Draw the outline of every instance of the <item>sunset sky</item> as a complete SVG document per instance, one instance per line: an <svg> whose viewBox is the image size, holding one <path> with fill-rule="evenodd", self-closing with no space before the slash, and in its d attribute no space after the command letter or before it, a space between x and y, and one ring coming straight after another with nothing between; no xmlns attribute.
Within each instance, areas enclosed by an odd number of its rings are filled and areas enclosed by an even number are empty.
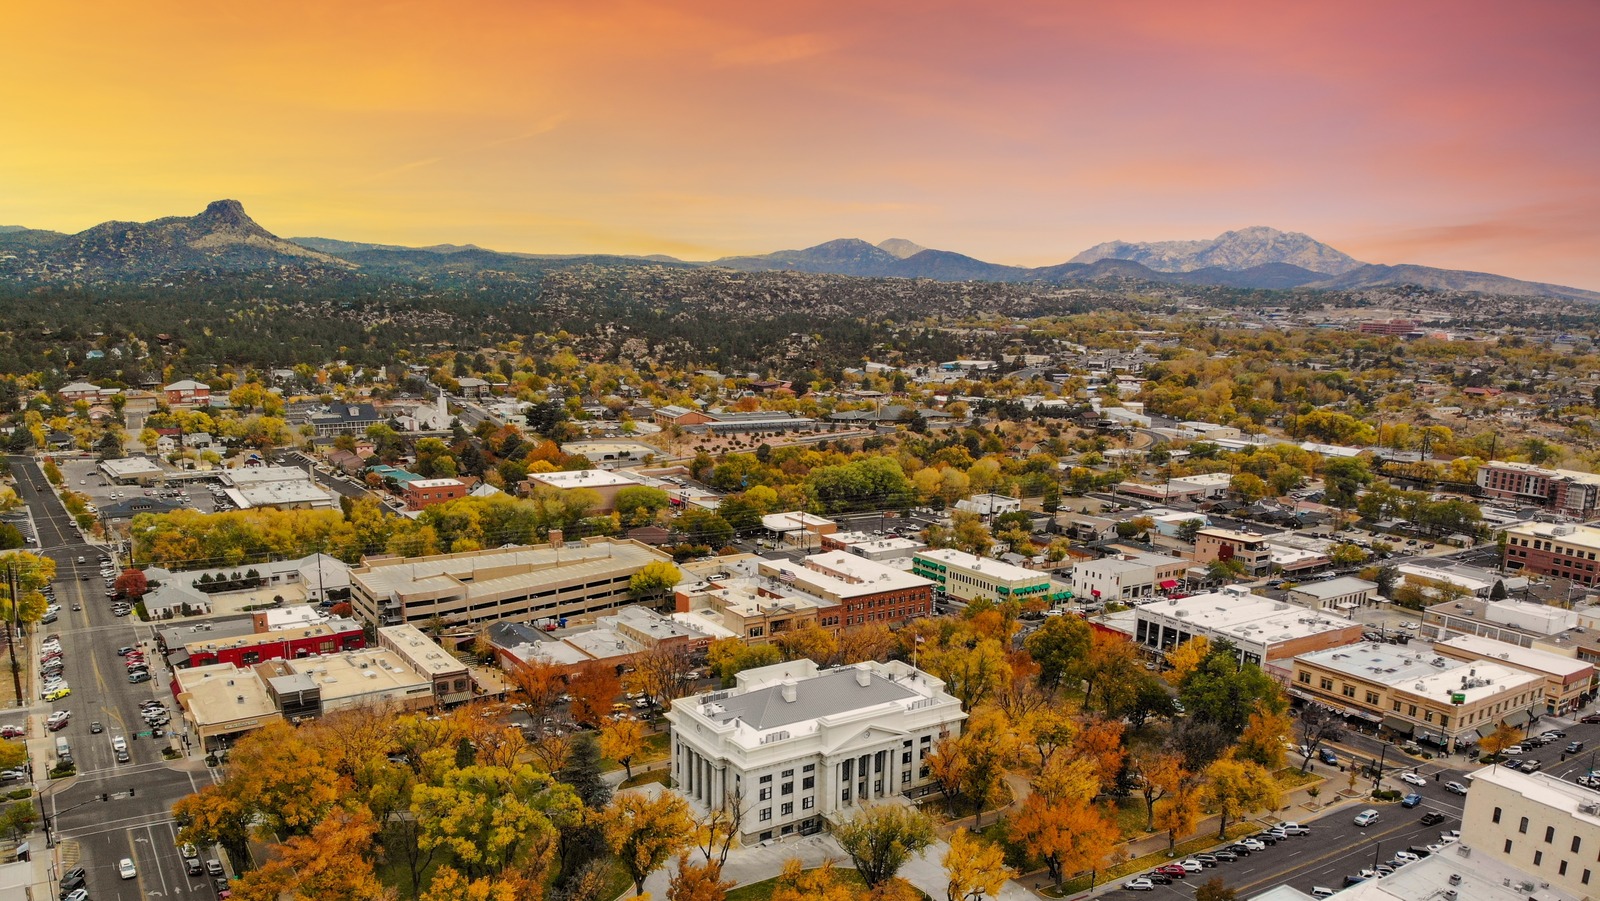
<svg viewBox="0 0 1600 901"><path fill-rule="evenodd" d="M1304 232L1366 261L1473 269L1600 290L1600 2L1073 2L1069 0L734 2L653 1L154 3L9 3L0 37L0 223L77 232L101 221L195 214L211 199L234 197L271 232L415 245L451 242L530 252L666 253L690 260L802 247L839 237L903 238L1005 264L1055 264L1100 241L1202 238L1253 224Z"/></svg>

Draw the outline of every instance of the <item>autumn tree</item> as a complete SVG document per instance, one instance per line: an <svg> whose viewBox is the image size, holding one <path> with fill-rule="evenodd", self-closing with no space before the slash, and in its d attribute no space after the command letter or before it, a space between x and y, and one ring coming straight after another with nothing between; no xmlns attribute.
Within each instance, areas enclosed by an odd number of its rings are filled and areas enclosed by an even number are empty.
<svg viewBox="0 0 1600 901"><path fill-rule="evenodd" d="M737 884L734 880L723 880L721 876L722 866L719 861L707 860L697 863L685 852L680 852L677 858L677 867L670 880L667 895L668 901L724 901L729 890Z"/></svg>
<svg viewBox="0 0 1600 901"><path fill-rule="evenodd" d="M629 582L629 593L634 599L647 601L657 599L672 589L682 578L682 572L672 563L658 560L647 563L631 576Z"/></svg>
<svg viewBox="0 0 1600 901"><path fill-rule="evenodd" d="M1179 836L1187 836L1193 832L1198 824L1201 811L1201 798L1198 788L1190 785L1180 785L1177 790L1169 794L1158 811L1154 821L1156 827L1168 834L1168 852L1172 852Z"/></svg>
<svg viewBox="0 0 1600 901"><path fill-rule="evenodd" d="M624 676L624 687L641 694L664 707L669 706L671 702L692 692L695 684L690 674L696 672L691 651L686 646L658 644L633 658L633 671Z"/></svg>
<svg viewBox="0 0 1600 901"><path fill-rule="evenodd" d="M941 860L947 876L947 901L977 901L986 895L998 896L1001 887L1014 873L1006 866L1004 850L1000 846L977 838L963 828L950 837L948 849Z"/></svg>
<svg viewBox="0 0 1600 901"><path fill-rule="evenodd" d="M803 626L776 634L773 638L785 661L808 659L821 664L831 663L839 652L839 642L830 631L820 628L814 620L808 620Z"/></svg>
<svg viewBox="0 0 1600 901"><path fill-rule="evenodd" d="M1276 807L1279 799L1278 785L1272 774L1258 763L1226 757L1214 762L1207 770L1206 798L1219 814L1218 838L1226 838L1226 827L1232 819L1239 815Z"/></svg>
<svg viewBox="0 0 1600 901"><path fill-rule="evenodd" d="M1109 716L1122 716L1124 709L1137 694L1139 680L1146 675L1137 646L1120 634L1097 630L1092 634L1087 655L1082 663L1081 672L1084 683L1085 709L1091 709L1091 702L1097 699L1101 710Z"/></svg>
<svg viewBox="0 0 1600 901"><path fill-rule="evenodd" d="M560 695L566 692L564 668L537 658L527 660L520 660L505 670L507 679L527 700L530 716L536 724L558 704Z"/></svg>
<svg viewBox="0 0 1600 901"><path fill-rule="evenodd" d="M1073 756L1091 762L1096 768L1102 784L1113 785L1118 781L1126 757L1126 753L1123 737L1125 726L1121 720L1096 717L1084 721L1073 743L1072 750Z"/></svg>
<svg viewBox="0 0 1600 901"><path fill-rule="evenodd" d="M1215 877L1196 887L1195 901L1235 901L1237 894L1235 890L1228 887L1220 877Z"/></svg>
<svg viewBox="0 0 1600 901"><path fill-rule="evenodd" d="M396 894L378 881L372 862L373 843L376 827L369 815L358 807L354 813L338 812L315 825L308 835L296 836L277 846L264 863L230 885L234 898L245 901L390 901Z"/></svg>
<svg viewBox="0 0 1600 901"><path fill-rule="evenodd" d="M1509 747L1518 743L1518 729L1502 722L1496 728L1494 732L1481 738L1479 742L1479 749L1485 755L1498 760L1499 756Z"/></svg>
<svg viewBox="0 0 1600 901"><path fill-rule="evenodd" d="M991 707L980 707L971 714L962 732L940 740L927 760L930 772L952 809L957 798L966 798L979 820L985 807L999 800L1006 765L1016 750L1014 731L1001 713Z"/></svg>
<svg viewBox="0 0 1600 901"><path fill-rule="evenodd" d="M945 682L947 691L959 699L964 710L970 711L982 701L1001 689L1010 679L1009 661L1002 643L993 637L956 641L924 650L921 656L920 667Z"/></svg>
<svg viewBox="0 0 1600 901"><path fill-rule="evenodd" d="M791 858L785 862L782 872L776 879L770 901L860 901L860 887L843 879L831 858L816 868L807 871L799 858Z"/></svg>
<svg viewBox="0 0 1600 901"><path fill-rule="evenodd" d="M130 567L117 576L112 588L119 594L136 601L142 598L148 591L148 581L143 571Z"/></svg>
<svg viewBox="0 0 1600 901"><path fill-rule="evenodd" d="M519 901L523 898L539 896L534 892L530 892L527 887L510 880L498 880L485 877L470 879L452 866L445 865L435 870L428 884L427 890L421 894L420 901Z"/></svg>
<svg viewBox="0 0 1600 901"><path fill-rule="evenodd" d="M715 860L720 864L724 864L731 848L741 831L744 814L742 793L735 791L727 791L715 807L711 808L706 815L696 820L695 843L697 848L707 861Z"/></svg>
<svg viewBox="0 0 1600 901"><path fill-rule="evenodd" d="M470 765L447 772L441 785L421 784L414 789L411 812L420 829L420 845L425 851L436 847L449 853L456 866L471 878L502 875L511 868L523 869L549 859L558 839L550 814L574 809L580 802L566 786L552 785L549 777L527 765L511 767Z"/></svg>
<svg viewBox="0 0 1600 901"><path fill-rule="evenodd" d="M631 762L646 746L647 732L643 723L633 718L625 718L620 720L606 722L601 728L599 734L599 741L602 754L622 764L625 768L627 778L631 778Z"/></svg>
<svg viewBox="0 0 1600 901"><path fill-rule="evenodd" d="M599 816L599 822L608 845L632 879L637 895L643 895L645 879L668 860L675 853L685 848L693 841L695 824L685 800L674 792L665 792L654 798L632 792L619 795Z"/></svg>
<svg viewBox="0 0 1600 901"><path fill-rule="evenodd" d="M571 681L569 690L572 698L570 708L573 718L576 722L597 728L608 720L621 688L615 669L612 665L594 661L582 665Z"/></svg>
<svg viewBox="0 0 1600 901"><path fill-rule="evenodd" d="M1121 836L1114 822L1095 806L1081 803L1053 802L1042 795L1029 795L1009 826L1011 838L1032 857L1044 863L1054 884L1060 885L1068 874L1099 868L1104 865Z"/></svg>
<svg viewBox="0 0 1600 901"><path fill-rule="evenodd" d="M1180 685L1180 697L1191 718L1218 724L1232 736L1238 736L1246 726L1251 713L1260 708L1280 713L1288 705L1278 685L1255 664L1242 662L1235 647L1229 641L1212 642L1207 656Z"/></svg>
<svg viewBox="0 0 1600 901"><path fill-rule="evenodd" d="M726 686L731 686L737 673L750 669L782 662L782 652L773 644L747 644L738 637L714 640L707 650L708 664Z"/></svg>
<svg viewBox="0 0 1600 901"><path fill-rule="evenodd" d="M933 842L935 837L933 822L927 815L915 809L893 804L874 804L862 808L833 827L833 836L849 856L870 890L890 882L909 859L919 854Z"/></svg>
<svg viewBox="0 0 1600 901"><path fill-rule="evenodd" d="M179 828L177 840L203 846L215 844L221 845L233 859L247 859L251 826L257 813L223 783L202 786L200 790L181 799L173 805L173 817Z"/></svg>
<svg viewBox="0 0 1600 901"><path fill-rule="evenodd" d="M885 661L898 645L892 630L884 623L870 623L844 629L839 636L837 661L841 666L867 661Z"/></svg>
<svg viewBox="0 0 1600 901"><path fill-rule="evenodd" d="M1258 703L1257 709L1252 712L1235 748L1235 756L1258 763L1269 771L1275 771L1283 767L1285 762L1285 744L1293 729L1293 721L1286 711L1274 711Z"/></svg>
<svg viewBox="0 0 1600 901"><path fill-rule="evenodd" d="M1340 715L1329 707L1316 703L1308 703L1302 706L1296 719L1296 728L1300 738L1299 754L1302 758L1301 772L1308 771L1312 760L1324 743L1339 740L1344 735L1344 724Z"/></svg>
<svg viewBox="0 0 1600 901"><path fill-rule="evenodd" d="M1197 636L1176 646L1166 653L1165 660L1167 667L1163 677L1173 686L1181 686L1209 655L1210 647L1209 639L1204 636Z"/></svg>
<svg viewBox="0 0 1600 901"><path fill-rule="evenodd" d="M1153 831L1155 827L1155 804L1168 795L1179 791L1193 778L1184 766L1182 757L1176 754L1142 749L1130 756L1131 768L1139 777L1139 790L1147 809L1147 829Z"/></svg>

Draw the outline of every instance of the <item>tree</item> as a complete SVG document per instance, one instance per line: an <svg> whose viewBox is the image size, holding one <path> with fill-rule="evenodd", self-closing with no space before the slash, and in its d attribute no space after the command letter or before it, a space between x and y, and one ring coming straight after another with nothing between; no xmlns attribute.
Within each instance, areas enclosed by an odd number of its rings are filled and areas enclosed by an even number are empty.
<svg viewBox="0 0 1600 901"><path fill-rule="evenodd" d="M791 858L785 862L782 873L777 877L770 901L859 901L859 887L843 879L831 859L825 860L820 867L805 871L803 862L797 858Z"/></svg>
<svg viewBox="0 0 1600 901"><path fill-rule="evenodd" d="M980 638L970 641L957 641L947 645L940 645L923 652L920 660L923 669L944 681L948 692L961 700L963 709L970 711L979 703L999 690L1010 678L1009 662L1003 645L995 638Z"/></svg>
<svg viewBox="0 0 1600 901"><path fill-rule="evenodd" d="M1138 783L1140 793L1146 804L1147 812L1147 829L1153 831L1155 827L1155 804L1166 796L1178 791L1192 780L1190 772L1184 768L1182 756L1172 753L1141 749L1135 751L1130 757L1130 770L1141 778Z"/></svg>
<svg viewBox="0 0 1600 901"><path fill-rule="evenodd" d="M1205 520L1196 518L1182 521L1177 525L1176 538L1186 544L1194 544L1200 530L1205 527Z"/></svg>
<svg viewBox="0 0 1600 901"><path fill-rule="evenodd" d="M1169 795L1156 816L1155 826L1168 834L1168 847L1169 853L1173 850L1179 835L1186 836L1193 832L1199 821L1201 811L1199 793L1195 786L1183 785L1176 791Z"/></svg>
<svg viewBox="0 0 1600 901"><path fill-rule="evenodd" d="M1012 840L1022 846L1030 856L1043 861L1054 883L1060 885L1067 874L1100 868L1107 860L1121 835L1114 822L1098 808L1088 804L1052 802L1042 795L1036 794L1028 797L1009 827Z"/></svg>
<svg viewBox="0 0 1600 901"><path fill-rule="evenodd" d="M1269 771L1276 771L1285 764L1285 743L1295 725L1286 711L1274 711L1258 705L1256 710L1252 711L1234 752L1238 758L1258 763Z"/></svg>
<svg viewBox="0 0 1600 901"><path fill-rule="evenodd" d="M736 791L728 791L715 808L710 809L707 815L697 821L696 846L708 862L715 858L719 864L725 863L730 849L740 833L744 815L742 795Z"/></svg>
<svg viewBox="0 0 1600 901"><path fill-rule="evenodd" d="M0 834L10 833L14 841L19 841L32 830L38 819L38 814L31 800L22 800L12 803L0 812Z"/></svg>
<svg viewBox="0 0 1600 901"><path fill-rule="evenodd" d="M9 523L0 522L0 550L8 550L20 548L26 546L26 541L20 530L15 526Z"/></svg>
<svg viewBox="0 0 1600 901"><path fill-rule="evenodd" d="M1206 797L1219 814L1218 838L1225 838L1227 825L1236 816L1277 806L1279 798L1278 785L1272 774L1259 764L1226 757L1214 762L1207 770Z"/></svg>
<svg viewBox="0 0 1600 901"><path fill-rule="evenodd" d="M972 805L975 816L979 817L986 806L998 800L1006 764L1015 751L1015 734L1010 724L999 711L987 706L974 710L961 733L940 740L927 760L930 772L944 794L947 803L953 807L956 798L963 797Z"/></svg>
<svg viewBox="0 0 1600 901"><path fill-rule="evenodd" d="M1342 719L1335 711L1321 704L1312 702L1304 705L1299 712L1296 722L1296 726L1300 739L1300 754L1303 758L1302 772L1309 770L1310 763L1321 745L1325 742L1336 741L1343 737L1344 732Z"/></svg>
<svg viewBox="0 0 1600 901"><path fill-rule="evenodd" d="M722 679L724 685L732 685L735 675L744 670L779 663L782 659L781 651L774 644L748 645L739 637L714 640L707 650L707 657L710 668Z"/></svg>
<svg viewBox="0 0 1600 901"><path fill-rule="evenodd" d="M624 765L627 778L631 778L631 762L638 753L645 749L647 736L644 724L637 719L626 718L619 720L606 722L600 729L599 738L601 753Z"/></svg>
<svg viewBox="0 0 1600 901"><path fill-rule="evenodd" d="M234 897L246 901L279 901L285 897L299 901L387 901L395 895L378 880L372 863L373 841L377 828L367 811L359 810L354 813L338 813L317 824L308 835L294 837L276 847L265 863L230 885Z"/></svg>
<svg viewBox="0 0 1600 901"><path fill-rule="evenodd" d="M624 684L629 690L638 692L664 707L693 691L694 681L689 675L695 671L693 654L686 646L658 644L635 657L633 663L634 671L624 676Z"/></svg>
<svg viewBox="0 0 1600 901"><path fill-rule="evenodd" d="M1502 722L1496 728L1490 735L1482 737L1479 742L1479 749L1485 755L1497 760L1505 749L1518 743L1519 734L1516 728Z"/></svg>
<svg viewBox="0 0 1600 901"><path fill-rule="evenodd" d="M1055 688L1077 671L1089 653L1091 629L1085 622L1076 617L1056 616L1047 618L1043 625L1025 639L1024 646L1039 668L1038 679L1046 688Z"/></svg>
<svg viewBox="0 0 1600 901"><path fill-rule="evenodd" d="M621 688L613 665L592 661L583 665L575 674L569 688L572 699L570 708L574 721L597 728L607 721Z"/></svg>
<svg viewBox="0 0 1600 901"><path fill-rule="evenodd" d="M427 889L420 897L420 901L514 901L526 897L538 897L519 884L520 880L493 880L487 877L471 880L453 867L442 866L434 872Z"/></svg>
<svg viewBox="0 0 1600 901"><path fill-rule="evenodd" d="M234 860L248 859L249 829L256 813L223 784L203 785L200 790L179 800L173 807L174 820L179 826L178 841L202 845L220 844Z"/></svg>
<svg viewBox="0 0 1600 901"><path fill-rule="evenodd" d="M1329 553L1329 561L1336 566L1355 566L1365 562L1368 557L1367 552L1354 544L1344 543L1334 546Z"/></svg>
<svg viewBox="0 0 1600 901"><path fill-rule="evenodd" d="M527 765L491 766L473 764L446 771L440 785L418 784L413 791L411 813L418 825L420 849L447 851L458 868L471 878L499 876L514 867L521 868L554 852L558 833L546 811L564 806L575 808L580 801L569 789L553 787L548 776Z"/></svg>
<svg viewBox="0 0 1600 901"><path fill-rule="evenodd" d="M1180 686L1180 697L1186 710L1192 718L1218 724L1235 737L1242 732L1252 711L1256 710L1258 703L1273 711L1281 711L1287 705L1279 686L1254 663L1241 663L1234 645L1224 640L1212 643L1207 657Z"/></svg>
<svg viewBox="0 0 1600 901"><path fill-rule="evenodd" d="M710 859L697 864L686 852L680 852L677 859L677 867L670 881L667 895L668 901L724 901L728 891L737 884L734 880L722 880L721 875L722 863Z"/></svg>
<svg viewBox="0 0 1600 901"><path fill-rule="evenodd" d="M670 498L666 491L656 488L642 485L625 487L619 490L614 500L614 507L624 525L630 527L647 525L655 521L657 514L670 506Z"/></svg>
<svg viewBox="0 0 1600 901"><path fill-rule="evenodd" d="M1004 851L1000 846L974 837L966 829L958 829L949 841L949 848L940 860L947 874L947 901L976 901L986 895L997 896L1005 881L1014 874L1006 865Z"/></svg>
<svg viewBox="0 0 1600 901"><path fill-rule="evenodd" d="M840 665L848 665L871 660L880 662L887 659L897 645L897 639L888 625L880 623L870 623L844 629L839 636L837 658Z"/></svg>
<svg viewBox="0 0 1600 901"><path fill-rule="evenodd" d="M1220 877L1214 877L1196 888L1195 901L1235 901L1237 894L1235 890L1228 887Z"/></svg>
<svg viewBox="0 0 1600 901"><path fill-rule="evenodd" d="M143 597L148 591L148 580L143 572L135 568L129 567L120 574L115 581L113 588L121 595L136 601Z"/></svg>
<svg viewBox="0 0 1600 901"><path fill-rule="evenodd" d="M555 707L566 686L563 669L557 665L534 658L526 661L520 660L506 670L507 679L526 697L530 715L535 723Z"/></svg>
<svg viewBox="0 0 1600 901"><path fill-rule="evenodd" d="M598 818L608 846L620 861L634 883L636 895L644 895L644 880L675 853L687 847L693 840L695 824L685 800L674 792L665 792L654 798L635 793L620 794Z"/></svg>
<svg viewBox="0 0 1600 901"><path fill-rule="evenodd" d="M814 620L808 620L805 624L798 628L788 630L775 636L774 641L782 654L785 661L807 659L823 664L831 663L838 654L839 643L831 631L820 628Z"/></svg>
<svg viewBox="0 0 1600 901"><path fill-rule="evenodd" d="M629 593L635 600L652 600L658 598L672 589L682 578L682 572L670 562L658 560L647 563L629 578Z"/></svg>
<svg viewBox="0 0 1600 901"><path fill-rule="evenodd" d="M1209 639L1204 635L1195 637L1172 648L1164 657L1168 667L1163 677L1174 686L1181 686L1209 655L1210 647Z"/></svg>
<svg viewBox="0 0 1600 901"><path fill-rule="evenodd" d="M933 822L925 813L899 805L878 804L865 807L833 828L834 837L849 856L870 890L889 882L909 859L919 854L931 844L935 837Z"/></svg>

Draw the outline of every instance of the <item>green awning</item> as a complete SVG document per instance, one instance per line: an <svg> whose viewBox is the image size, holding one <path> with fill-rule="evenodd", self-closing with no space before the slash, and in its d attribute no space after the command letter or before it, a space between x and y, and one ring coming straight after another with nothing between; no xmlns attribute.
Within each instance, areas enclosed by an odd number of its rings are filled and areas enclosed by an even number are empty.
<svg viewBox="0 0 1600 901"><path fill-rule="evenodd" d="M1383 717L1382 723L1383 727L1400 734L1409 735L1414 731L1415 725L1409 721L1394 715L1387 715Z"/></svg>

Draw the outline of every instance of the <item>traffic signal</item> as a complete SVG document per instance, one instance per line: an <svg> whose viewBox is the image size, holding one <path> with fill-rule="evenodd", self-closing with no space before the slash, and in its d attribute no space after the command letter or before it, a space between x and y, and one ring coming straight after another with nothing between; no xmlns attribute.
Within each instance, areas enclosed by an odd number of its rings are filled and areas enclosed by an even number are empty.
<svg viewBox="0 0 1600 901"><path fill-rule="evenodd" d="M108 801L108 797L109 797L107 793L102 793L100 796L100 802L104 802Z"/></svg>
<svg viewBox="0 0 1600 901"><path fill-rule="evenodd" d="M136 788L130 788L128 793L130 798L136 796Z"/></svg>

